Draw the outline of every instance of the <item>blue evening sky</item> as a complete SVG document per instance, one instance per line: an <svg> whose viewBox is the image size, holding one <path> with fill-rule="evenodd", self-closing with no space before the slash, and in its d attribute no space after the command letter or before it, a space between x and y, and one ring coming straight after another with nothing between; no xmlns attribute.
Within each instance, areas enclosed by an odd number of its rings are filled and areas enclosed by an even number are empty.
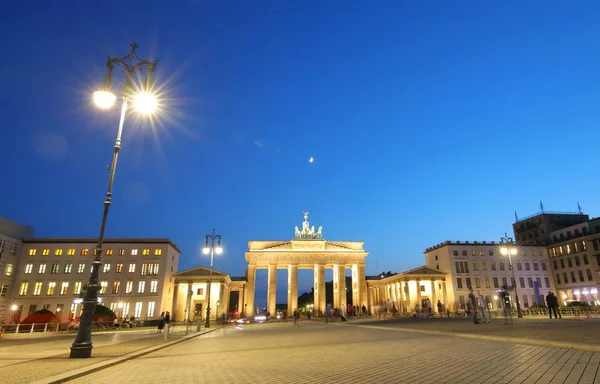
<svg viewBox="0 0 600 384"><path fill-rule="evenodd" d="M236 276L245 273L244 253L249 240L290 240L302 220L302 211L310 211L311 225L323 226L326 240L364 241L368 255L368 275L385 270L400 272L424 264L423 249L446 240L496 240L511 229L515 209L520 217L538 212L540 199L550 211L576 211L578 201L584 212L596 217L599 211L596 143L600 140L600 22L600 3L596 1L245 1L5 1L0 14L0 106L3 143L1 215L33 227L40 237L97 237L119 111L97 111L91 103L90 94L104 79L106 55L124 56L135 39L140 57L160 58L156 83L163 91L163 112L153 130L142 120L127 119L107 231L109 237L170 237L182 250L179 270L209 263L198 251L213 227L222 235L226 252L215 261L215 267ZM301 271L301 293L313 285L309 271ZM122 82L121 73L115 71L115 82ZM277 286L284 288L283 274Z"/></svg>

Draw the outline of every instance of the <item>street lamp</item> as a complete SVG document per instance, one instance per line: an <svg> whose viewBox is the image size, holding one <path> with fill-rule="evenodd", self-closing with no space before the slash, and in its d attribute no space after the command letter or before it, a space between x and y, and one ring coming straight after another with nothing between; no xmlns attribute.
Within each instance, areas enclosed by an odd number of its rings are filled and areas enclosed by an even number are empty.
<svg viewBox="0 0 600 384"><path fill-rule="evenodd" d="M74 342L71 347L70 358L90 358L92 349L91 330L95 308L99 300L97 293L100 289L99 280L99 271L101 263L104 235L109 208L111 204L112 190L119 151L121 147L121 137L129 99L133 100L135 109L142 114L148 114L153 112L157 106L156 100L150 91L152 82L152 76L157 64L157 60L151 61L139 58L135 52L138 46L134 41L131 45L131 53L121 58L107 58L106 65L108 71L105 77L104 89L94 92L94 101L97 106L105 109L111 107L117 98L110 89L112 78L112 71L115 65L121 66L126 76L126 80L123 92L120 120L114 150L108 185L98 240L94 253L91 276L81 292L83 310L80 319L80 325ZM147 71L145 88L140 93L134 90L133 77L135 73L144 69Z"/></svg>
<svg viewBox="0 0 600 384"><path fill-rule="evenodd" d="M520 305L519 296L518 296L516 280L511 256L516 255L518 251L516 247L514 247L514 240L505 233L505 237L502 237L500 243L500 253L504 256L508 256L509 262L509 267L512 272L512 281L514 289L515 299L516 297L517 314L518 318L522 318L523 316Z"/></svg>
<svg viewBox="0 0 600 384"><path fill-rule="evenodd" d="M16 304L14 304L10 307L11 311L12 311L10 324L12 325L12 324L14 320L15 312L17 311L18 307Z"/></svg>
<svg viewBox="0 0 600 384"><path fill-rule="evenodd" d="M206 255L210 253L210 267L208 287L208 300L206 314L205 327L208 328L210 327L210 315L211 307L210 309L211 292L212 272L213 266L213 262L214 252L218 255L222 254L223 250L221 246L221 235L216 234L215 230L213 228L213 233L206 235L206 241L205 246L202 253ZM215 240L219 241L215 247ZM211 242L209 243L209 238Z"/></svg>

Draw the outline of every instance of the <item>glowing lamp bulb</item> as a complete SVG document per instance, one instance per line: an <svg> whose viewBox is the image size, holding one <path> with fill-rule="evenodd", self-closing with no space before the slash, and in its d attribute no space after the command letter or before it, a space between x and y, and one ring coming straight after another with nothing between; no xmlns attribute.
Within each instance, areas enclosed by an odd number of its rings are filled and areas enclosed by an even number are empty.
<svg viewBox="0 0 600 384"><path fill-rule="evenodd" d="M206 255L209 254L210 250L208 247L204 247L202 252Z"/></svg>
<svg viewBox="0 0 600 384"><path fill-rule="evenodd" d="M105 109L109 108L114 104L116 100L116 96L112 93L108 91L97 91L93 93L94 103L100 108Z"/></svg>
<svg viewBox="0 0 600 384"><path fill-rule="evenodd" d="M152 114L156 110L157 106L157 100L155 96L149 93L140 93L135 96L133 101L134 103L135 109L139 112L143 114Z"/></svg>
<svg viewBox="0 0 600 384"><path fill-rule="evenodd" d="M222 254L223 250L223 248L219 246L215 248L215 253L219 255Z"/></svg>

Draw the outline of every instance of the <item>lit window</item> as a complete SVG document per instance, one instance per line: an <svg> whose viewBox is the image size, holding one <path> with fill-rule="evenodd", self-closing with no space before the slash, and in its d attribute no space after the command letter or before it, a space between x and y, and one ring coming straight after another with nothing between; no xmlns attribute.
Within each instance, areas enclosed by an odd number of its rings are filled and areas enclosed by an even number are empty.
<svg viewBox="0 0 600 384"><path fill-rule="evenodd" d="M131 255L134 256L136 256L138 253L138 249L132 249L131 251Z"/></svg>
<svg viewBox="0 0 600 384"><path fill-rule="evenodd" d="M8 285L4 284L0 284L0 297L7 297Z"/></svg>
<svg viewBox="0 0 600 384"><path fill-rule="evenodd" d="M121 256L123 256L125 252L125 249L119 249L118 251L118 255Z"/></svg>
<svg viewBox="0 0 600 384"><path fill-rule="evenodd" d="M145 287L145 281L140 281L138 284L138 293L144 293Z"/></svg>
<svg viewBox="0 0 600 384"><path fill-rule="evenodd" d="M116 264L115 268L115 272L117 273L121 273L122 271L123 264L121 263L117 263L119 264Z"/></svg>
<svg viewBox="0 0 600 384"><path fill-rule="evenodd" d="M39 265L38 272L40 274L44 274L46 270L46 263L43 263Z"/></svg>
<svg viewBox="0 0 600 384"><path fill-rule="evenodd" d="M28 282L22 282L20 286L19 294L20 296L24 296L27 295L28 287Z"/></svg>
<svg viewBox="0 0 600 384"><path fill-rule="evenodd" d="M142 263L141 274L143 276L148 275L148 264L144 263L143 265Z"/></svg>
<svg viewBox="0 0 600 384"><path fill-rule="evenodd" d="M113 254L113 250L111 249L107 249L105 253L107 256L112 256Z"/></svg>
<svg viewBox="0 0 600 384"><path fill-rule="evenodd" d="M114 281L113 284L112 294L117 294L119 293L120 285L120 281Z"/></svg>
<svg viewBox="0 0 600 384"><path fill-rule="evenodd" d="M12 276L14 271L14 265L12 264L7 264L5 268L4 276Z"/></svg>
<svg viewBox="0 0 600 384"><path fill-rule="evenodd" d="M135 271L135 264L131 263L133 264L129 264L129 271L130 273L134 273Z"/></svg>
<svg viewBox="0 0 600 384"><path fill-rule="evenodd" d="M42 282L36 282L34 288L33 295L36 296L40 295L42 287Z"/></svg>
<svg viewBox="0 0 600 384"><path fill-rule="evenodd" d="M36 249L29 249L29 256L35 256L37 251Z"/></svg>
<svg viewBox="0 0 600 384"><path fill-rule="evenodd" d="M71 273L72 269L72 263L66 263L64 267L64 273L67 274Z"/></svg>
<svg viewBox="0 0 600 384"><path fill-rule="evenodd" d="M80 255L83 256L87 256L89 251L88 249L81 249L80 251Z"/></svg>
<svg viewBox="0 0 600 384"><path fill-rule="evenodd" d="M107 290L108 282L106 281L102 281L100 284L101 288L99 293L101 294L105 294Z"/></svg>
<svg viewBox="0 0 600 384"><path fill-rule="evenodd" d="M155 306L155 302L149 302L148 305L147 316L148 318L152 318L154 314Z"/></svg>
<svg viewBox="0 0 600 384"><path fill-rule="evenodd" d="M27 274L31 274L33 269L33 263L28 263L29 264L26 264L25 268L25 272L23 273Z"/></svg>
<svg viewBox="0 0 600 384"><path fill-rule="evenodd" d="M75 249L68 249L67 251L67 255L69 256L73 256L75 253Z"/></svg>
<svg viewBox="0 0 600 384"><path fill-rule="evenodd" d="M85 264L83 263L79 263L78 266L77 273L80 274L84 273L85 268Z"/></svg>
<svg viewBox="0 0 600 384"><path fill-rule="evenodd" d="M48 284L47 295L53 295L55 290L56 284L56 282L49 282Z"/></svg>
<svg viewBox="0 0 600 384"><path fill-rule="evenodd" d="M103 272L106 273L110 271L110 268L111 264L109 263L105 263L103 266Z"/></svg>
<svg viewBox="0 0 600 384"><path fill-rule="evenodd" d="M142 254L146 256L146 255L150 255L150 250L148 249L143 249L143 253Z"/></svg>
<svg viewBox="0 0 600 384"><path fill-rule="evenodd" d="M73 294L76 295L80 294L82 286L82 282L77 281L79 282L74 282L73 290Z"/></svg>
<svg viewBox="0 0 600 384"><path fill-rule="evenodd" d="M57 256L61 256L63 254L63 250L61 249L56 249L54 253Z"/></svg>
<svg viewBox="0 0 600 384"><path fill-rule="evenodd" d="M50 250L48 249L43 249L42 254L44 256L48 256L50 252Z"/></svg>
<svg viewBox="0 0 600 384"><path fill-rule="evenodd" d="M152 280L150 286L150 293L155 293L157 292L157 288L158 282L157 280Z"/></svg>
<svg viewBox="0 0 600 384"><path fill-rule="evenodd" d="M137 318L141 317L142 311L142 302L136 302L134 316Z"/></svg>
<svg viewBox="0 0 600 384"><path fill-rule="evenodd" d="M153 270L151 274L154 275L158 275L159 273L159 263L155 263L154 266Z"/></svg>
<svg viewBox="0 0 600 384"><path fill-rule="evenodd" d="M51 273L53 274L57 274L59 271L59 265L58 263L54 263L52 266Z"/></svg>
<svg viewBox="0 0 600 384"><path fill-rule="evenodd" d="M68 291L69 283L70 282L62 282L60 293L60 295L66 295Z"/></svg>
<svg viewBox="0 0 600 384"><path fill-rule="evenodd" d="M133 282L131 281L127 281L126 285L126 289L125 293L130 293L132 292Z"/></svg>
<svg viewBox="0 0 600 384"><path fill-rule="evenodd" d="M162 250L160 249L155 249L154 255L158 255L156 256L162 255Z"/></svg>

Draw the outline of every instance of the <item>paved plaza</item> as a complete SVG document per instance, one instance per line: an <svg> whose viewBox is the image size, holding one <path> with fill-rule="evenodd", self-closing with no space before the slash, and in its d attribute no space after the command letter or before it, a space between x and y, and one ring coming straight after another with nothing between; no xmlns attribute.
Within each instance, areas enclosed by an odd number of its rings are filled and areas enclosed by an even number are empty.
<svg viewBox="0 0 600 384"><path fill-rule="evenodd" d="M599 372L600 352L576 349L522 344L482 339L457 337L450 334L426 334L408 330L405 324L420 324L416 322L395 325L393 321L324 324L320 322L302 322L299 327L291 323L258 324L239 327L229 326L218 330L73 380L72 383L236 383L379 383L578 383L583 384L600 382ZM455 327L503 330L502 325L474 325L465 320L453 323ZM535 322L523 322L514 327L536 328ZM595 321L586 324L598 325ZM556 327L550 333L558 332Z"/></svg>

